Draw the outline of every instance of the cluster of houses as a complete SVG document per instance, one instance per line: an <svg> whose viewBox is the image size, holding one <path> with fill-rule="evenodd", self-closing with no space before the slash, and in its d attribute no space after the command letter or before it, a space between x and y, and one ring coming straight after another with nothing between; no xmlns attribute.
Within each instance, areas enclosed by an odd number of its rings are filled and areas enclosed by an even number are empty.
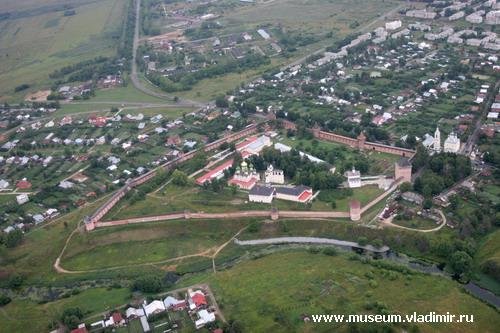
<svg viewBox="0 0 500 333"><path fill-rule="evenodd" d="M59 87L57 91L58 95L67 100L77 99L74 97L78 96L82 96L91 92L92 90L93 85L92 81L86 81L88 82L82 83L83 84L73 86L67 85Z"/></svg>
<svg viewBox="0 0 500 333"><path fill-rule="evenodd" d="M151 330L148 320L149 318L151 320L154 316L167 311L182 311L187 310L191 318L193 319L196 329L199 329L207 325L216 321L216 315L208 302L206 294L200 289L194 290L189 288L186 295L186 299L178 299L172 296L168 296L163 300L154 300L148 304L145 300L143 305L139 308L130 307L126 309L125 315L128 321L129 320L139 319L144 332L150 332Z"/></svg>
<svg viewBox="0 0 500 333"><path fill-rule="evenodd" d="M192 319L196 329L200 329L216 321L216 314L208 301L206 294L200 289L187 289L186 299L178 299L172 296L168 296L162 300L154 300L150 302L144 301L140 307L130 307L126 309L124 313L117 311L113 311L102 319L87 325L84 323L80 324L77 328L71 331L71 333L86 333L104 329L109 329L113 330L120 327L128 326L131 321L138 320L144 333L153 332L152 322L154 322L156 316L168 312L175 312L187 310L190 317ZM169 329L177 329L177 324L173 323ZM168 330L168 327L163 328Z"/></svg>
<svg viewBox="0 0 500 333"><path fill-rule="evenodd" d="M500 90L496 93L494 102L493 102L487 115L487 121L481 128L482 133L489 137L494 137L495 133L500 131L500 123L499 119L500 111Z"/></svg>

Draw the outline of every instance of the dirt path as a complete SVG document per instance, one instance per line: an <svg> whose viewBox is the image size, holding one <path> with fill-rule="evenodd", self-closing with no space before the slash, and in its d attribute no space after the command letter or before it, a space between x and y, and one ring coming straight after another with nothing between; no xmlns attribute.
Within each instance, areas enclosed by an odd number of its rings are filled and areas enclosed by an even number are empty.
<svg viewBox="0 0 500 333"><path fill-rule="evenodd" d="M245 226L236 233L233 237L223 244L217 248L215 252L212 256L212 260L213 272L216 273L216 270L215 259L219 253L220 252L229 244L234 241L239 234L245 230L246 230L247 226Z"/></svg>
<svg viewBox="0 0 500 333"><path fill-rule="evenodd" d="M125 268L147 266L154 266L195 257L206 257L212 259L213 270L216 272L215 263L215 259L218 254L242 232L247 228L246 226L241 229L226 242L216 247L212 247L200 252L192 254L177 257L154 262L150 262L117 266L106 268L86 270L69 270L62 267L61 263L61 259L73 236L79 231L80 225L78 225L67 238L64 246L59 255L56 259L53 265L54 269L59 273L64 274L79 274L99 272L116 270Z"/></svg>
<svg viewBox="0 0 500 333"><path fill-rule="evenodd" d="M442 211L438 209L438 213L440 214L442 221L440 225L434 228L430 229L416 229L402 226L392 223L392 221L393 217L383 220L381 224L384 226L393 227L407 230L411 231L427 233L434 232L438 231L445 226L447 221L446 217Z"/></svg>

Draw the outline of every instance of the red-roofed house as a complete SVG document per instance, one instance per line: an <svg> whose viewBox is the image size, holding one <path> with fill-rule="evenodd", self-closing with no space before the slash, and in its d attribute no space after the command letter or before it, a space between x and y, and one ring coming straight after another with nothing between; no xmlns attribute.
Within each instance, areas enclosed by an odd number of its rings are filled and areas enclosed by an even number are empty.
<svg viewBox="0 0 500 333"><path fill-rule="evenodd" d="M18 189L27 190L25 189L29 189L33 186L32 185L30 182L25 179L24 179L17 182L16 187Z"/></svg>
<svg viewBox="0 0 500 333"><path fill-rule="evenodd" d="M195 291L188 291L188 299L189 307L191 310L198 309L204 307L208 305L208 303L204 294L201 290L197 290Z"/></svg>
<svg viewBox="0 0 500 333"><path fill-rule="evenodd" d="M90 117L89 118L89 123L97 127L103 127L106 125L107 119L106 117L100 116L92 116Z"/></svg>
<svg viewBox="0 0 500 333"><path fill-rule="evenodd" d="M115 326L121 326L125 324L125 321L122 316L121 313L117 312L114 312L111 317L112 317L113 321Z"/></svg>
<svg viewBox="0 0 500 333"><path fill-rule="evenodd" d="M83 323L79 325L78 328L72 330L71 333L88 333L88 330L86 328L84 323Z"/></svg>

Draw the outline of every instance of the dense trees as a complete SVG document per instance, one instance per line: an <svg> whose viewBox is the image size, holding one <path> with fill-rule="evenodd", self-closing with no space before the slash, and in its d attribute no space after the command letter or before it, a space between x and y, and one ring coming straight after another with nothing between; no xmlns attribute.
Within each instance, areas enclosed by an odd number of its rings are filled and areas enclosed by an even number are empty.
<svg viewBox="0 0 500 333"><path fill-rule="evenodd" d="M186 173L176 169L173 173L172 176L172 183L178 186L185 186L189 183L189 179Z"/></svg>
<svg viewBox="0 0 500 333"><path fill-rule="evenodd" d="M148 275L146 276L140 277L136 279L132 282L131 289L134 291L139 291L147 293L156 293L161 291L164 286L164 281L160 278L156 276L152 276Z"/></svg>
<svg viewBox="0 0 500 333"><path fill-rule="evenodd" d="M80 308L76 307L74 308L68 308L64 310L62 314L60 319L62 323L68 327L69 329L73 329L76 328L81 321L84 315Z"/></svg>
<svg viewBox="0 0 500 333"><path fill-rule="evenodd" d="M167 92L172 92L188 90L192 88L200 80L223 75L228 73L239 72L243 71L247 69L255 68L270 62L269 58L252 53L245 55L245 58L237 60L227 59L209 67L198 69L197 71L187 72L179 72L179 74L167 78L158 73L148 73L148 79L163 90Z"/></svg>
<svg viewBox="0 0 500 333"><path fill-rule="evenodd" d="M461 280L465 281L468 279L472 264L472 260L471 256L467 253L463 251L457 251L452 254L450 259L449 266L453 274Z"/></svg>
<svg viewBox="0 0 500 333"><path fill-rule="evenodd" d="M470 160L465 156L448 153L437 154L429 158L427 154L419 146L412 165L417 168L422 167L424 168L422 175L415 180L414 189L425 196L428 197L438 194L446 188L451 186L458 181L463 179L470 175L472 171Z"/></svg>
<svg viewBox="0 0 500 333"><path fill-rule="evenodd" d="M6 247L11 248L18 246L22 241L23 237L23 233L20 229L16 229L6 234L0 235L0 244L4 244ZM15 205L18 206L20 205Z"/></svg>
<svg viewBox="0 0 500 333"><path fill-rule="evenodd" d="M11 302L11 298L3 294L0 294L0 307L6 305Z"/></svg>
<svg viewBox="0 0 500 333"><path fill-rule="evenodd" d="M295 150L285 153L281 153L280 151L270 148L265 148L261 156L253 156L249 159L257 170L262 171L266 169L269 164L271 164L275 167L284 171L285 175L293 180L297 184L301 184L313 187L315 190L322 189L328 189L337 188L343 180L341 176L330 172L327 164L321 163L314 163L305 158L300 156L299 152Z"/></svg>

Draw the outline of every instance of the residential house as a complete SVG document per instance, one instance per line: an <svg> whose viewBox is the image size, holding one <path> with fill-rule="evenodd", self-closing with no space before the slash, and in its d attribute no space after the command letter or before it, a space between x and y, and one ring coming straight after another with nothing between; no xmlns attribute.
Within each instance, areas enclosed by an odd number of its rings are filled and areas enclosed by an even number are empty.
<svg viewBox="0 0 500 333"><path fill-rule="evenodd" d="M166 309L165 306L163 302L158 300L153 300L151 303L147 304L145 303L143 306L144 312L146 316L147 317L151 317L149 316L154 315L162 312L167 310Z"/></svg>
<svg viewBox="0 0 500 333"><path fill-rule="evenodd" d="M208 310L203 309L203 310L197 312L198 318L195 322L196 329L202 328L203 327L207 324L215 321L216 320L215 313L211 312L206 311Z"/></svg>
<svg viewBox="0 0 500 333"><path fill-rule="evenodd" d="M191 310L195 310L204 308L208 306L208 302L207 302L205 294L200 290L192 291L190 288L188 291L188 301L189 309Z"/></svg>
<svg viewBox="0 0 500 333"><path fill-rule="evenodd" d="M29 198L27 194L21 194L16 196L16 200L19 205L21 205L28 202L29 200Z"/></svg>
<svg viewBox="0 0 500 333"><path fill-rule="evenodd" d="M167 310L178 311L184 310L187 306L187 304L185 300L178 300L175 298L171 296L168 296L163 300L165 307Z"/></svg>

